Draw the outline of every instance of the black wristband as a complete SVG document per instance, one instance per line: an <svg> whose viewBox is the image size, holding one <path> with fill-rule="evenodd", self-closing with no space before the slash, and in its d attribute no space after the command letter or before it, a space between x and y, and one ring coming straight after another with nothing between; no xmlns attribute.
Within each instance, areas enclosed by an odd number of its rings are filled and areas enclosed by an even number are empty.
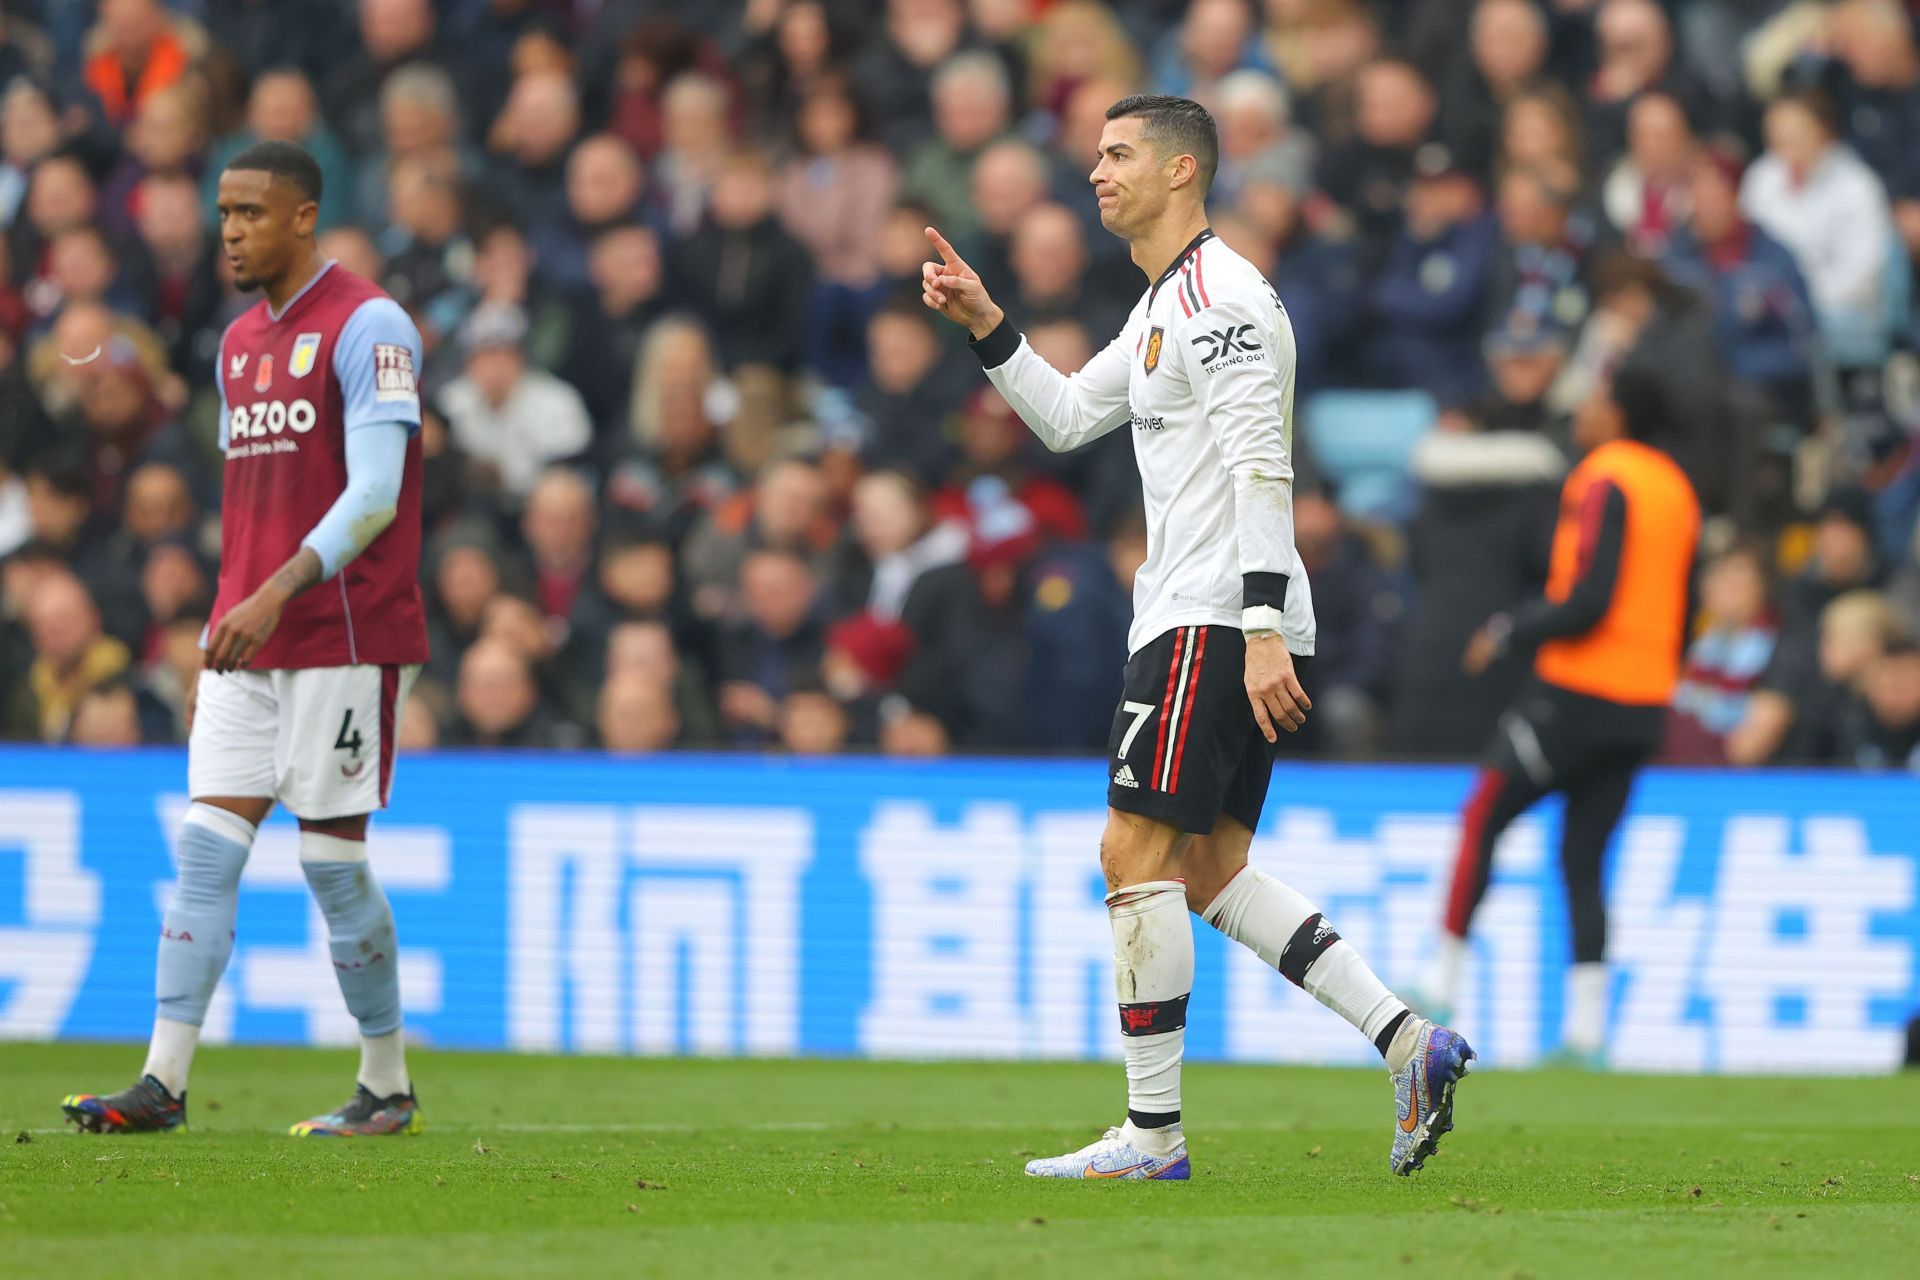
<svg viewBox="0 0 1920 1280"><path fill-rule="evenodd" d="M1017 351L1022 335L1004 317L999 324L983 338L969 340L969 346L985 369L991 370L1007 362Z"/></svg>
<svg viewBox="0 0 1920 1280"><path fill-rule="evenodd" d="M1263 606L1284 609L1289 580L1288 575L1275 572L1254 572L1243 574L1243 607L1249 608Z"/></svg>

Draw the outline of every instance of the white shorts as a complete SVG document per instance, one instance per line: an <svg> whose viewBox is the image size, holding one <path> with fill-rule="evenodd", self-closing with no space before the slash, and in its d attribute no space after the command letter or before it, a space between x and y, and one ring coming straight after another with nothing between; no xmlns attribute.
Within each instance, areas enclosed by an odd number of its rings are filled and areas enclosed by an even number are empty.
<svg viewBox="0 0 1920 1280"><path fill-rule="evenodd" d="M204 670L199 677L196 708L189 741L189 791L192 798L259 797L277 800L300 819L321 820L355 816L385 808L390 794L400 710L420 666L351 666L220 673Z"/></svg>

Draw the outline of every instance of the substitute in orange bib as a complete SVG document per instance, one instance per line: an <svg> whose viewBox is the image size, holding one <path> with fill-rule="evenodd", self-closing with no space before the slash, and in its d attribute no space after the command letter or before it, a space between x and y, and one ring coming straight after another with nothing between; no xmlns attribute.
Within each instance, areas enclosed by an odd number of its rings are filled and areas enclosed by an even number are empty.
<svg viewBox="0 0 1920 1280"><path fill-rule="evenodd" d="M1457 1004L1473 914L1487 891L1494 847L1509 823L1554 791L1566 796L1560 853L1574 940L1562 1053L1589 1066L1601 1060L1609 991L1605 952L1604 855L1638 772L1660 745L1688 634L1690 587L1700 524L1699 503L1683 471L1661 446L1673 426L1661 387L1647 374L1622 370L1578 412L1573 442L1587 453L1564 484L1545 598L1489 620L1469 645L1464 665L1476 673L1509 648L1535 649L1534 681L1499 724L1489 758L1463 811L1460 844L1448 896L1429 1015L1445 1020Z"/></svg>

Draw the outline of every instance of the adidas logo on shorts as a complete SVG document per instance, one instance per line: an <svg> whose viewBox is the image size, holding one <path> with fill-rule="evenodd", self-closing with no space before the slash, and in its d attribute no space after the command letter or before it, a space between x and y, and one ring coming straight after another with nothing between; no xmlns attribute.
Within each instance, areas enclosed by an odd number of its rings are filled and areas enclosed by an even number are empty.
<svg viewBox="0 0 1920 1280"><path fill-rule="evenodd" d="M1123 762L1120 768L1113 776L1113 783L1120 786L1136 788L1140 785L1134 775L1129 764Z"/></svg>

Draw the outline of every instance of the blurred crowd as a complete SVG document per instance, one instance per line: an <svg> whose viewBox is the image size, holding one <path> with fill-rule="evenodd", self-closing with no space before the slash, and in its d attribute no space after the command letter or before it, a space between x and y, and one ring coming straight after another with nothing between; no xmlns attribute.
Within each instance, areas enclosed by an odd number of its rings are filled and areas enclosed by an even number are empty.
<svg viewBox="0 0 1920 1280"><path fill-rule="evenodd" d="M388 289L425 336L425 587L435 654L403 715L404 746L760 747L805 752L1096 751L1120 689L1132 574L1147 551L1127 433L1063 456L1040 450L915 289L929 223L961 247L1041 355L1071 371L1113 336L1146 282L1098 220L1087 182L1107 106L1136 89L1191 95L1215 112L1223 149L1211 205L1217 233L1270 275L1299 340L1297 533L1321 617L1313 720L1288 749L1337 755L1472 755L1525 673L1517 660L1468 678L1459 659L1476 626L1542 588L1571 415L1612 371L1635 363L1660 377L1710 523L1699 619L1667 755L1686 762L1815 762L1920 769L1920 365L1913 356L1920 233L1920 66L1913 14L1894 0L446 0L0 0L0 737L93 744L178 741L216 571L220 493L214 354L224 326L244 308L219 250L210 197L225 158L256 139L300 142L322 163L324 253Z"/></svg>

